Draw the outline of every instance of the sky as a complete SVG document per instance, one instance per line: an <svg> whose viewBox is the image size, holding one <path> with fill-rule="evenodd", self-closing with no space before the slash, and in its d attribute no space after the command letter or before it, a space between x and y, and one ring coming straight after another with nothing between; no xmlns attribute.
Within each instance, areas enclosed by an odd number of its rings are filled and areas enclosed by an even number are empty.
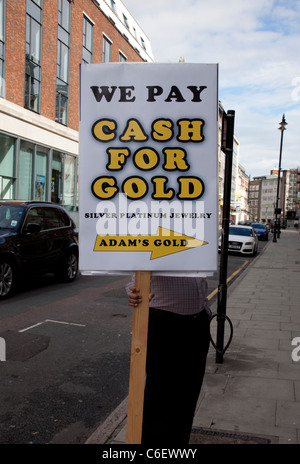
<svg viewBox="0 0 300 464"><path fill-rule="evenodd" d="M240 152L239 161L251 179L256 176L269 175L272 169L278 169L281 133L278 129L284 113L287 124L283 137L281 169L300 168L300 0L292 0L209 0L153 0L149 1L133 0L121 0L151 41L155 62L160 63L177 63L181 58L190 63L219 63L219 99L225 111L235 110L235 134L240 143Z"/></svg>

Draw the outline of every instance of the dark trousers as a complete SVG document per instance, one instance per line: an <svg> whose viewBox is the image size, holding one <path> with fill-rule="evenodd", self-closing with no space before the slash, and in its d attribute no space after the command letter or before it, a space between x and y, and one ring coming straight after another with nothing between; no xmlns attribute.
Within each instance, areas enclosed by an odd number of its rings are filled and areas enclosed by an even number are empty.
<svg viewBox="0 0 300 464"><path fill-rule="evenodd" d="M198 317L178 315L170 312L150 308L149 315L147 357L142 440L142 445L188 445L194 414L204 375L207 355L210 340L209 331L209 317L204 310Z"/></svg>

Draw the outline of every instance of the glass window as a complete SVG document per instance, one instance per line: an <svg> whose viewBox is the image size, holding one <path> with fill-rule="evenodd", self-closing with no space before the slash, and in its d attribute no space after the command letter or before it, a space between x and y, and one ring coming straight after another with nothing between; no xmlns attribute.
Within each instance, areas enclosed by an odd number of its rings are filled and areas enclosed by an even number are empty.
<svg viewBox="0 0 300 464"><path fill-rule="evenodd" d="M26 19L26 52L27 56L26 57L36 63L40 63L41 41L41 24L36 21L27 14Z"/></svg>
<svg viewBox="0 0 300 464"><path fill-rule="evenodd" d="M59 152L55 151L53 152L52 165L52 169L51 190L51 201L57 203L59 203L62 197L62 154Z"/></svg>
<svg viewBox="0 0 300 464"><path fill-rule="evenodd" d="M64 170L64 187L63 204L67 206L73 206L74 204L74 191L75 183L74 185L75 177L75 157L69 155L65 155Z"/></svg>
<svg viewBox="0 0 300 464"><path fill-rule="evenodd" d="M37 224L41 226L41 229L43 229L43 208L37 207L33 207L28 211L24 224L23 228L27 228L28 224L33 223L33 224Z"/></svg>
<svg viewBox="0 0 300 464"><path fill-rule="evenodd" d="M15 139L9 136L0 133L0 199L14 199L14 192L15 180L14 176L15 154Z"/></svg>
<svg viewBox="0 0 300 464"><path fill-rule="evenodd" d="M116 13L115 1L113 0L111 0L111 6L112 10Z"/></svg>
<svg viewBox="0 0 300 464"><path fill-rule="evenodd" d="M60 210L59 212L61 215L63 226L66 227L70 225L71 223L69 215L63 210Z"/></svg>
<svg viewBox="0 0 300 464"><path fill-rule="evenodd" d="M32 184L33 164L33 160L34 148L33 144L27 142L21 141L20 151L19 166L19 179L18 177L19 185L19 199L24 200L32 200Z"/></svg>
<svg viewBox="0 0 300 464"><path fill-rule="evenodd" d="M102 61L103 63L112 61L111 60L111 42L105 37L103 37L103 46Z"/></svg>
<svg viewBox="0 0 300 464"><path fill-rule="evenodd" d="M26 68L25 66L26 71L25 76L25 107L39 113L40 101L40 80L34 77L34 71L33 67L30 62L26 62Z"/></svg>
<svg viewBox="0 0 300 464"><path fill-rule="evenodd" d="M142 46L146 51L146 47L144 39L141 37L141 42Z"/></svg>
<svg viewBox="0 0 300 464"><path fill-rule="evenodd" d="M119 52L119 62L126 62L127 58L126 57L122 52Z"/></svg>
<svg viewBox="0 0 300 464"><path fill-rule="evenodd" d="M62 27L67 31L70 32L70 4L69 0L59 0L58 5L58 24Z"/></svg>
<svg viewBox="0 0 300 464"><path fill-rule="evenodd" d="M57 55L57 77L67 83L68 82L69 68L69 47L67 46L63 43L59 41L58 40Z"/></svg>
<svg viewBox="0 0 300 464"><path fill-rule="evenodd" d="M24 107L39 113L40 106L40 86L41 64L41 53L42 15L41 2L30 0L28 0L26 4L26 44L25 51L26 49L25 61L25 92Z"/></svg>
<svg viewBox="0 0 300 464"><path fill-rule="evenodd" d="M61 123L65 125L67 125L68 110L68 85L62 82L58 79L57 78L56 97L56 115L55 117L56 121Z"/></svg>
<svg viewBox="0 0 300 464"><path fill-rule="evenodd" d="M13 205L7 204L9 205L1 205L0 208L0 228L11 229L15 229L18 225L21 218L24 212L24 207L22 206Z"/></svg>
<svg viewBox="0 0 300 464"><path fill-rule="evenodd" d="M123 18L125 26L129 29L129 25L127 17L123 14Z"/></svg>
<svg viewBox="0 0 300 464"><path fill-rule="evenodd" d="M93 26L91 22L84 16L83 19L83 49L82 54L83 52L82 58L83 62L88 63L92 63L92 56L93 36Z"/></svg>
<svg viewBox="0 0 300 464"><path fill-rule="evenodd" d="M46 230L64 227L65 225L62 218L57 209L53 207L48 207L50 208L43 208L44 218L44 223L43 228Z"/></svg>
<svg viewBox="0 0 300 464"><path fill-rule="evenodd" d="M27 11L30 16L34 18L39 22L41 22L41 15L42 17L41 10L41 0L40 2L35 0L27 0Z"/></svg>
<svg viewBox="0 0 300 464"><path fill-rule="evenodd" d="M59 0L58 7L58 32L57 55L57 71L56 94L56 107L55 120L62 124L67 125L68 119L68 102L69 80L69 70L70 38L70 20L71 6L69 0Z"/></svg>
<svg viewBox="0 0 300 464"><path fill-rule="evenodd" d="M38 147L37 150L35 164L35 193L34 200L45 201L47 198L47 181L46 183L47 177L47 150L43 150L43 147Z"/></svg>

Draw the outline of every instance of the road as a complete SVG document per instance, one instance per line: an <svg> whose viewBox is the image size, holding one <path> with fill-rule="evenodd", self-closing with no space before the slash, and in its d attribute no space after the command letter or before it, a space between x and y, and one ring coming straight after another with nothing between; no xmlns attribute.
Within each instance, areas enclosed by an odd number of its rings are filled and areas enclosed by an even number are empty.
<svg viewBox="0 0 300 464"><path fill-rule="evenodd" d="M0 362L1 381L0 386L0 444L40 444L55 443L70 444L83 443L128 394L132 316L124 288L129 278L122 276L80 277L72 284L59 284L50 276L45 276L34 282L24 282L22 290L11 299L1 302L0 317L0 336L6 340L6 362ZM253 258L229 255L228 276L236 278L235 273L246 268ZM217 274L209 280L209 291L211 303L215 302L218 278ZM266 242L259 242L260 253Z"/></svg>

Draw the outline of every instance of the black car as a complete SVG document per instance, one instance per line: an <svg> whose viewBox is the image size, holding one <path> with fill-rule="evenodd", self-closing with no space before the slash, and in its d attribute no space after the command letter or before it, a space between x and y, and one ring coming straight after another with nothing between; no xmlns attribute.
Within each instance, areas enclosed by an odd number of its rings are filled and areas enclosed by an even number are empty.
<svg viewBox="0 0 300 464"><path fill-rule="evenodd" d="M65 281L70 282L75 280L78 270L78 232L75 224L65 209L57 204L31 201L12 201L0 200L0 300L9 297L17 287L17 283L22 277L53 272Z"/></svg>

